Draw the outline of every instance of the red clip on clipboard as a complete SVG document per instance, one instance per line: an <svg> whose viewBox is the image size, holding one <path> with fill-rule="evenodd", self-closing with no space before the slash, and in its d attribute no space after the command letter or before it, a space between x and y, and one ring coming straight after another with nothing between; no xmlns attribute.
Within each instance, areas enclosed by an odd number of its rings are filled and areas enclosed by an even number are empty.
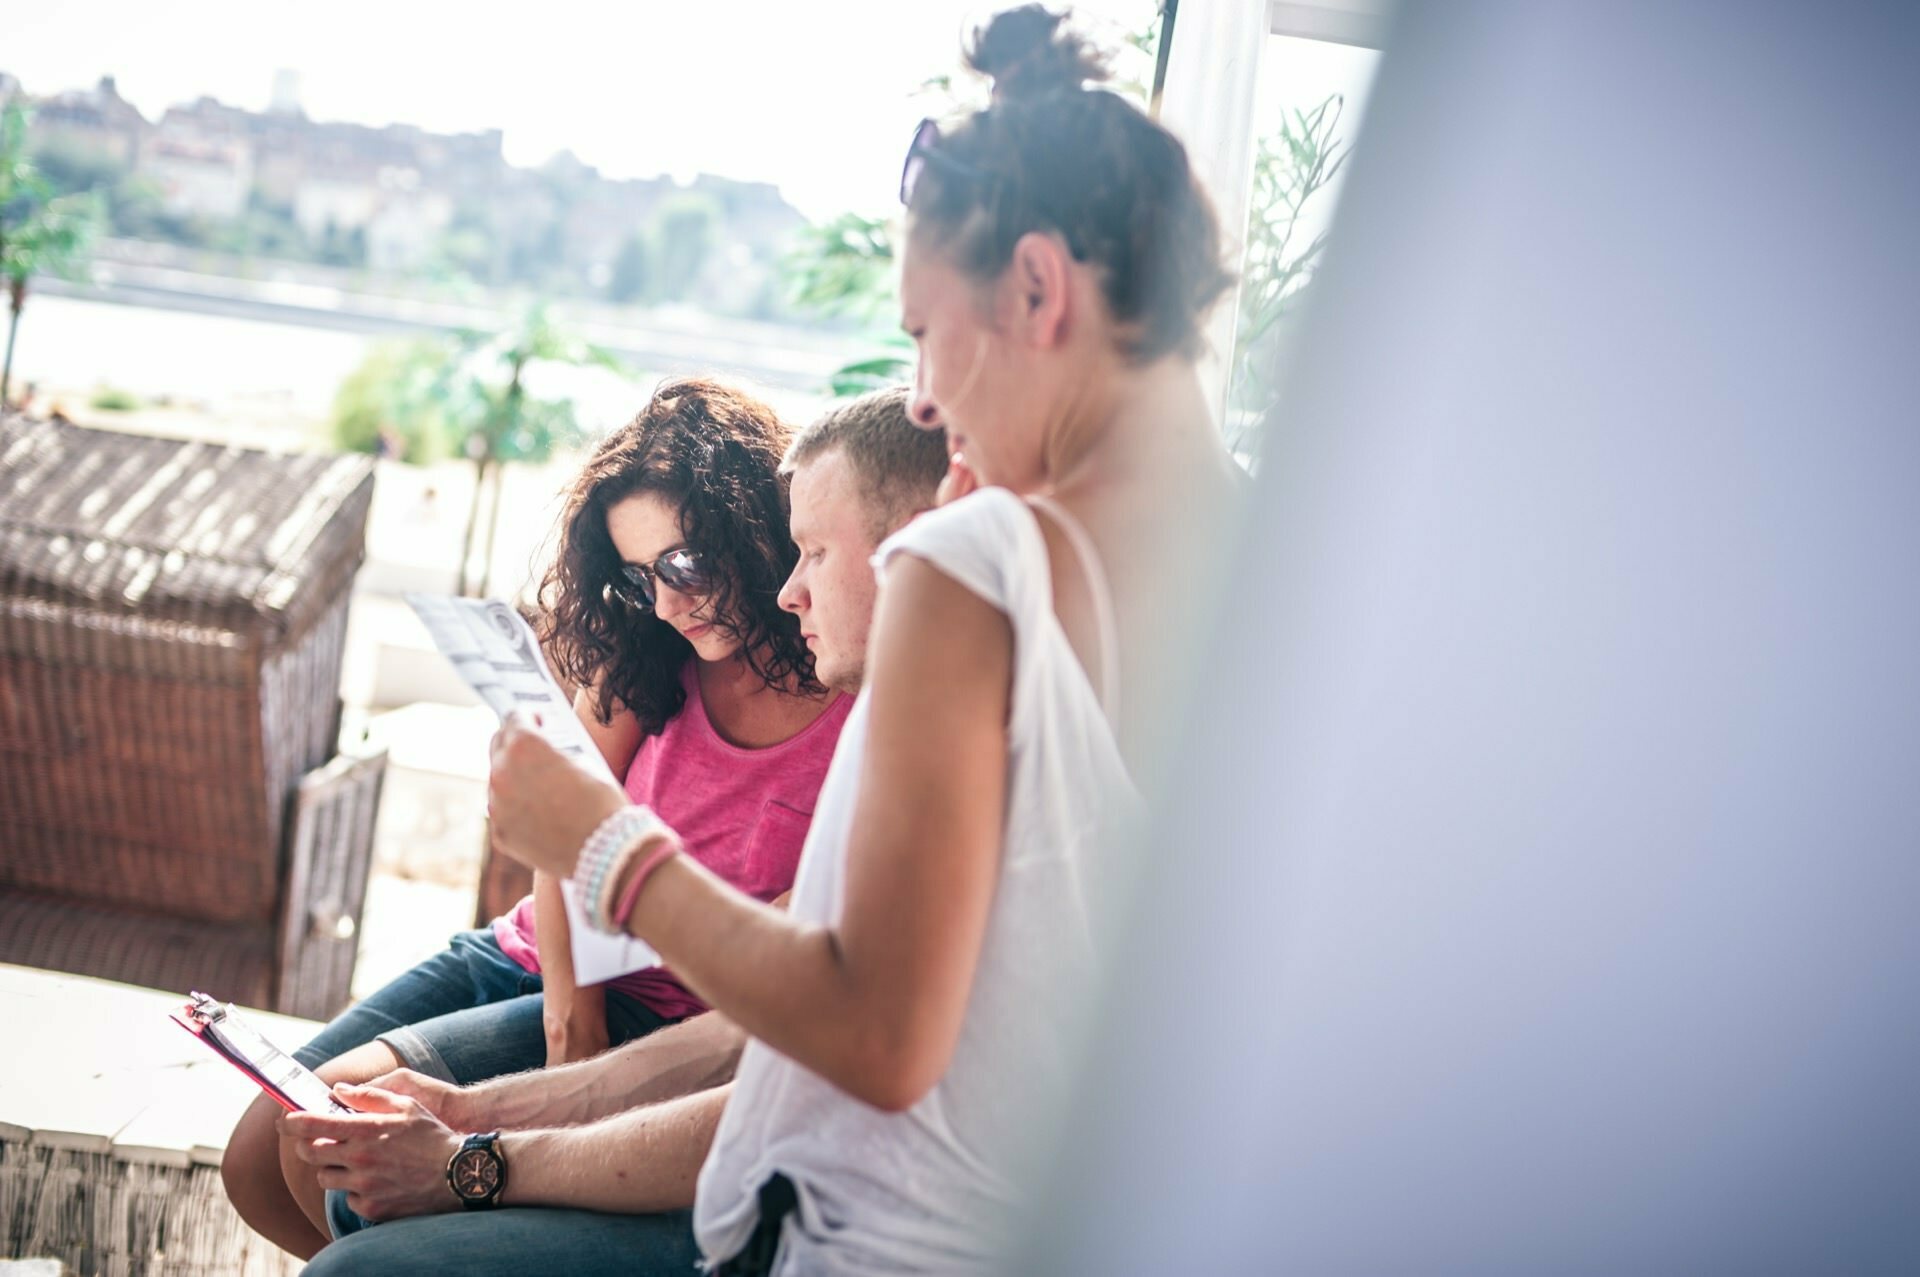
<svg viewBox="0 0 1920 1277"><path fill-rule="evenodd" d="M180 1010L169 1013L172 1019L245 1074L288 1111L349 1113L354 1111L334 1098L327 1083L292 1057L284 1053L239 1019L234 1009L196 991Z"/></svg>

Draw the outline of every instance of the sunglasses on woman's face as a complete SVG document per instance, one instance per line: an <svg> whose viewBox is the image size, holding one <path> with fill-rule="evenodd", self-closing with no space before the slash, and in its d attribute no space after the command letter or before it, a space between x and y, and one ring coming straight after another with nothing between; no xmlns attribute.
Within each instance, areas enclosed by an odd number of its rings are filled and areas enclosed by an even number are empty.
<svg viewBox="0 0 1920 1277"><path fill-rule="evenodd" d="M684 595L703 596L711 591L712 580L703 555L684 546L667 552L649 564L622 564L621 571L624 581L634 589L644 606L653 607L656 601L656 580Z"/></svg>

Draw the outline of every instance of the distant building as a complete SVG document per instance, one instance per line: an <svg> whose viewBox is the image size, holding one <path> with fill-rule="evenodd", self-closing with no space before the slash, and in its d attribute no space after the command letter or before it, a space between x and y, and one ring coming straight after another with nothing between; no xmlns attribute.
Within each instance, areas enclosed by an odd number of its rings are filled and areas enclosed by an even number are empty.
<svg viewBox="0 0 1920 1277"><path fill-rule="evenodd" d="M410 170L383 170L380 199L366 227L367 265L371 270L396 273L417 270L430 262L454 214L452 202L445 194L420 188L418 172Z"/></svg>
<svg viewBox="0 0 1920 1277"><path fill-rule="evenodd" d="M316 243L343 233L360 232L364 235L367 267L379 272L407 272L428 264L453 217L453 201L444 193L423 187L422 175L413 168L353 166L309 176L299 183L293 201L294 218L305 234Z"/></svg>
<svg viewBox="0 0 1920 1277"><path fill-rule="evenodd" d="M378 171L360 166L347 166L308 173L294 188L292 204L295 221L310 239L317 241L333 231L347 231L364 228L371 222L381 203Z"/></svg>
<svg viewBox="0 0 1920 1277"><path fill-rule="evenodd" d="M253 186L252 145L232 118L176 109L168 111L140 144L135 171L155 188L164 209L171 215L217 221L235 219L246 213Z"/></svg>
<svg viewBox="0 0 1920 1277"><path fill-rule="evenodd" d="M0 99L17 94L35 107L34 142L59 144L134 171L154 188L166 213L206 224L237 220L253 209L293 224L273 233L286 251L382 272L408 273L444 257L496 285L522 280L546 287L602 289L636 236L656 234L663 204L691 193L715 210L696 294L721 309L752 308L766 295L787 236L804 221L773 186L701 175L688 187L669 179L612 180L568 150L534 170L507 164L500 129L440 135L406 123L381 127L311 120L302 110L298 73L284 69L274 73L271 110L244 111L207 96L170 108L153 124L120 95L113 77L103 77L94 88L33 100L14 77L0 73Z"/></svg>
<svg viewBox="0 0 1920 1277"><path fill-rule="evenodd" d="M701 173L691 185L691 191L713 198L720 208L731 234L742 241L763 244L776 244L805 224L805 218L781 196L778 188L771 183L739 181Z"/></svg>
<svg viewBox="0 0 1920 1277"><path fill-rule="evenodd" d="M569 186L582 186L600 180L600 174L598 169L581 161L570 149L564 149L553 154L541 168L542 174L559 184Z"/></svg>
<svg viewBox="0 0 1920 1277"><path fill-rule="evenodd" d="M586 276L609 271L630 239L642 232L659 204L678 189L669 178L596 182L580 194L565 212L564 249L567 265Z"/></svg>
<svg viewBox="0 0 1920 1277"><path fill-rule="evenodd" d="M769 294L778 294L778 263L792 234L805 224L805 219L768 183L738 181L702 174L692 183L691 190L713 200L720 209L719 237L708 253L694 291L712 310L745 314L761 311Z"/></svg>
<svg viewBox="0 0 1920 1277"><path fill-rule="evenodd" d="M251 153L244 142L227 139L206 139L192 141L154 137L142 148L137 171L155 187L164 210L173 215L219 221L237 219L245 213L252 188Z"/></svg>
<svg viewBox="0 0 1920 1277"><path fill-rule="evenodd" d="M301 103L301 85L299 72L283 68L275 71L272 82L270 114L303 116L304 112Z"/></svg>
<svg viewBox="0 0 1920 1277"><path fill-rule="evenodd" d="M132 165L150 126L139 110L120 96L113 76L103 76L94 89L70 91L34 102L34 136L42 145L51 142L107 156L121 165Z"/></svg>

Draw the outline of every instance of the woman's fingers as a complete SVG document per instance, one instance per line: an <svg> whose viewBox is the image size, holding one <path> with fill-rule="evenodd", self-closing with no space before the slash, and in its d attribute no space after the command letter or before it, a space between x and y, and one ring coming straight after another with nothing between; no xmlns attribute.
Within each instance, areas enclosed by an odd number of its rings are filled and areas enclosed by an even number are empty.
<svg viewBox="0 0 1920 1277"><path fill-rule="evenodd" d="M936 489L935 506L944 506L972 492L979 486L977 477L961 453L954 453L950 459L948 470Z"/></svg>
<svg viewBox="0 0 1920 1277"><path fill-rule="evenodd" d="M490 759L496 766L504 754L515 742L526 738L543 739L541 735L542 718L536 710L521 708L509 711L490 740Z"/></svg>
<svg viewBox="0 0 1920 1277"><path fill-rule="evenodd" d="M581 847L601 818L627 804L626 792L609 776L591 771L566 756L515 711L496 740L489 780L489 801L493 833L499 848L526 865L562 877L572 873Z"/></svg>

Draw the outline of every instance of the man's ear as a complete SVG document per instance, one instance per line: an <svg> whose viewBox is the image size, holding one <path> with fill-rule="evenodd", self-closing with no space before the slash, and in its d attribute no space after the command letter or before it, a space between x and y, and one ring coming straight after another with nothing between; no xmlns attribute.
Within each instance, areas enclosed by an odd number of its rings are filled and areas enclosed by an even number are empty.
<svg viewBox="0 0 1920 1277"><path fill-rule="evenodd" d="M1013 251L1009 272L1017 303L1015 321L1028 341L1039 348L1052 348L1064 342L1071 313L1069 252L1057 236L1038 232L1028 232L1017 241Z"/></svg>

